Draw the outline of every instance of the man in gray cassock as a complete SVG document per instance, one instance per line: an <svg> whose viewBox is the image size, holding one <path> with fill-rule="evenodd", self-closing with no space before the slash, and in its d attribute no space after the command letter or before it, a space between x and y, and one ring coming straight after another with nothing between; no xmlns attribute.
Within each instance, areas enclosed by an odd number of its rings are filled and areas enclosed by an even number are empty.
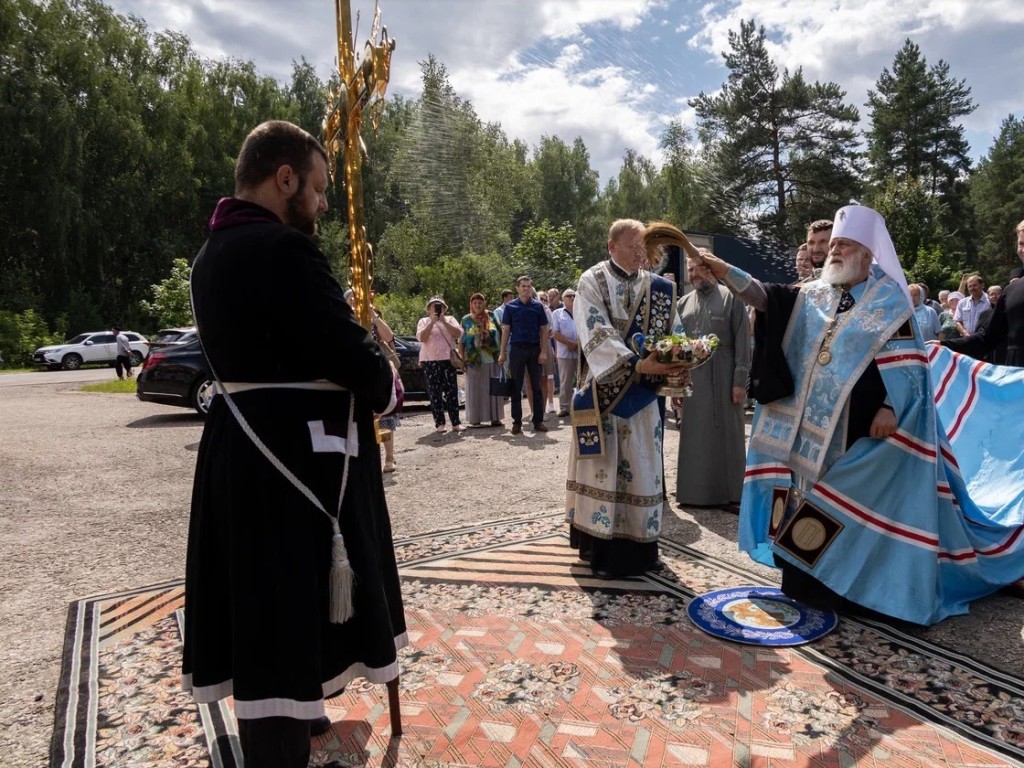
<svg viewBox="0 0 1024 768"><path fill-rule="evenodd" d="M682 399L682 417L679 446L676 497L679 504L686 506L717 506L740 503L745 466L744 411L750 362L751 342L747 316L743 303L717 282L710 270L687 257L688 277L694 289L679 300L677 333L684 332L689 338L714 333L721 340L712 360L692 372L693 396Z"/></svg>

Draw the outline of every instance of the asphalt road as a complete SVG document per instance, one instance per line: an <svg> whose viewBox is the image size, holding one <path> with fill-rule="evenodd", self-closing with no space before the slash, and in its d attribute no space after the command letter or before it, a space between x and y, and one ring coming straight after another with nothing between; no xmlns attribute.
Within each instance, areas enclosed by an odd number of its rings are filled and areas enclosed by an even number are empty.
<svg viewBox="0 0 1024 768"><path fill-rule="evenodd" d="M7 387L54 384L83 383L88 383L108 380L116 377L113 367L103 367L101 368L89 368L72 371L59 370L55 371L43 370L32 372L6 373L0 372L0 388Z"/></svg>

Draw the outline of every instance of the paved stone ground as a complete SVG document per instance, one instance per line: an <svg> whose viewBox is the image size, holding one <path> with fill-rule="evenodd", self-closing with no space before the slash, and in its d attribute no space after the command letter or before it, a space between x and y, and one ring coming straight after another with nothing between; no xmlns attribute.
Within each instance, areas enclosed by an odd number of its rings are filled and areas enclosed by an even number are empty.
<svg viewBox="0 0 1024 768"><path fill-rule="evenodd" d="M81 393L75 383L46 383L0 387L0 664L0 752L3 766L46 766L68 602L84 596L182 578L192 472L203 423L189 411L142 403L129 396ZM396 538L470 522L562 508L569 428L549 419L550 433L512 437L508 432L494 429L468 430L460 436L434 434L429 414L420 408L405 416L397 435L398 472L385 478ZM1024 677L1024 600L997 595L976 604L970 614L915 633ZM665 527L671 539L751 567L735 547L736 516L717 510L681 510L674 503ZM674 489L677 434L670 430L666 438L667 486Z"/></svg>

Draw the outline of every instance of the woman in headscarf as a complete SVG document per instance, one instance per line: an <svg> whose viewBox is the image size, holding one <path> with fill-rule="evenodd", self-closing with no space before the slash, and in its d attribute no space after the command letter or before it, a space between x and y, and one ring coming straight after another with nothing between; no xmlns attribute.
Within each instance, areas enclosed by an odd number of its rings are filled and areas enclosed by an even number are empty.
<svg viewBox="0 0 1024 768"><path fill-rule="evenodd" d="M964 298L963 294L958 291L954 291L949 293L946 299L947 303L947 308L940 315L940 321L944 339L959 338L961 335L957 327L954 317L958 303Z"/></svg>
<svg viewBox="0 0 1024 768"><path fill-rule="evenodd" d="M431 410L435 423L435 432L442 433L446 432L445 412L450 419L454 433L465 430L460 421L456 372L451 362L451 356L454 349L457 353L456 342L462 334L462 327L455 319L447 314L448 307L441 296L432 296L426 307L427 316L420 319L417 326L416 337L421 343L419 359L424 371Z"/></svg>
<svg viewBox="0 0 1024 768"><path fill-rule="evenodd" d="M499 367L496 361L499 353L500 327L493 313L487 309L485 295L475 292L470 298L470 312L461 319L462 334L459 340L459 351L466 363L465 379L466 417L472 427L489 422L490 426L502 426L503 410L503 398L490 396L490 380L498 376Z"/></svg>

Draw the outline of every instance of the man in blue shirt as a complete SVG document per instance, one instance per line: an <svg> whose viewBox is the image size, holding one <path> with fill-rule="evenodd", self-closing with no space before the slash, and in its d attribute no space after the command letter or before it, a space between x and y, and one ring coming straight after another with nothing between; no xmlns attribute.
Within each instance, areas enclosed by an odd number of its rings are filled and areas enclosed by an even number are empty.
<svg viewBox="0 0 1024 768"><path fill-rule="evenodd" d="M498 361L503 367L508 360L510 378L513 382L513 395L511 399L511 410L513 421L512 434L522 433L522 401L518 394L522 389L525 373L529 373L533 411L532 420L535 432L545 432L549 430L544 424L544 400L541 388L543 378L542 365L547 357L549 345L549 332L547 315L542 304L533 297L532 277L525 275L517 278L516 287L518 298L507 303L503 310L501 347Z"/></svg>

